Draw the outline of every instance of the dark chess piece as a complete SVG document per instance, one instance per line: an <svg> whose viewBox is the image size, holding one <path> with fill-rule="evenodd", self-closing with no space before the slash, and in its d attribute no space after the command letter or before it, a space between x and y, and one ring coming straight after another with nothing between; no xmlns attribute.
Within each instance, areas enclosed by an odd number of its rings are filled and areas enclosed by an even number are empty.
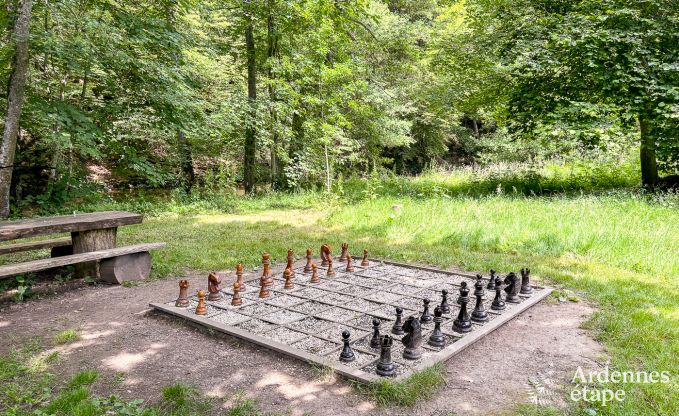
<svg viewBox="0 0 679 416"><path fill-rule="evenodd" d="M284 289L292 289L294 288L294 284L292 280L293 278L293 274L291 269L290 268L286 268L284 272L284 277L285 281L284 285Z"/></svg>
<svg viewBox="0 0 679 416"><path fill-rule="evenodd" d="M460 289L460 294L457 299L456 303L460 305L462 304L462 300L465 299L469 302L469 292L470 290L466 281L462 281Z"/></svg>
<svg viewBox="0 0 679 416"><path fill-rule="evenodd" d="M368 259L368 250L366 249L364 249L363 253L363 257L360 265L364 267L368 267L370 264L369 260Z"/></svg>
<svg viewBox="0 0 679 416"><path fill-rule="evenodd" d="M373 333L372 337L370 341L370 347L374 349L378 349L380 346L380 334L379 332L380 320L376 318L373 318L372 322L373 326Z"/></svg>
<svg viewBox="0 0 679 416"><path fill-rule="evenodd" d="M392 327L392 331L391 332L396 335L402 335L404 334L402 317L403 311L403 309L399 307L396 307L396 320Z"/></svg>
<svg viewBox="0 0 679 416"><path fill-rule="evenodd" d="M490 271L490 275L488 285L487 283L486 289L491 290L495 290L495 281L496 275L495 277L496 271L492 269Z"/></svg>
<svg viewBox="0 0 679 416"><path fill-rule="evenodd" d="M320 281L321 281L317 271L317 265L314 263L313 262L311 266L312 268L312 275L310 281L310 283L320 283Z"/></svg>
<svg viewBox="0 0 679 416"><path fill-rule="evenodd" d="M467 305L470 298L466 297L461 300L462 301L459 313L453 324L453 329L458 332L463 333L470 332L472 329L472 325L467 309Z"/></svg>
<svg viewBox="0 0 679 416"><path fill-rule="evenodd" d="M450 307L448 303L447 296L448 298L448 290L444 289L442 291L442 298L441 303L439 306L443 314L447 314L450 313Z"/></svg>
<svg viewBox="0 0 679 416"><path fill-rule="evenodd" d="M198 302L195 312L196 315L207 315L207 309L205 301L206 299L206 295L205 291L201 290L197 292Z"/></svg>
<svg viewBox="0 0 679 416"><path fill-rule="evenodd" d="M484 306L483 301L483 295L485 292L483 289L483 283L481 279L478 279L475 285L476 290L475 291L476 302L475 307L471 315L471 320L475 322L485 322L489 320L489 318Z"/></svg>
<svg viewBox="0 0 679 416"><path fill-rule="evenodd" d="M333 260L331 256L329 255L328 254L327 261L327 267L326 276L331 277L335 276L337 274L336 273L333 268Z"/></svg>
<svg viewBox="0 0 679 416"><path fill-rule="evenodd" d="M402 338L402 342L405 348L403 354L403 358L410 360L416 360L420 358L422 354L420 347L422 343L422 338L421 325L416 316L409 316L405 322L403 328L407 335Z"/></svg>
<svg viewBox="0 0 679 416"><path fill-rule="evenodd" d="M429 311L429 305L430 301L428 298L424 298L426 299L423 299L423 311L420 317L420 323L425 324L427 324L433 322L433 318Z"/></svg>
<svg viewBox="0 0 679 416"><path fill-rule="evenodd" d="M184 308L189 306L188 291L189 284L188 280L179 280L179 289L180 287L179 295L175 303L175 307L182 307Z"/></svg>
<svg viewBox="0 0 679 416"><path fill-rule="evenodd" d="M293 270L294 258L294 253L292 249L288 249L287 255L286 260L287 258L287 262L286 269L290 270L293 276L295 274Z"/></svg>
<svg viewBox="0 0 679 416"><path fill-rule="evenodd" d="M474 296L477 296L477 293L480 293L482 298L485 298L486 294L483 283L482 276L483 275L477 274L476 276L477 280L475 283L475 289Z"/></svg>
<svg viewBox="0 0 679 416"><path fill-rule="evenodd" d="M381 376L389 377L394 375L396 367L392 360L391 350L393 343L393 338L389 335L384 335L380 337L380 347L381 351L379 360L376 367L376 373Z"/></svg>
<svg viewBox="0 0 679 416"><path fill-rule="evenodd" d="M502 298L502 279L498 276L495 280L495 293L496 291L495 297L491 305L491 310L504 310L506 307L506 305Z"/></svg>
<svg viewBox="0 0 679 416"><path fill-rule="evenodd" d="M348 272L354 272L355 270L353 266L353 259L350 254L347 254L346 264L346 268L345 271Z"/></svg>
<svg viewBox="0 0 679 416"><path fill-rule="evenodd" d="M510 272L505 279L504 282L507 285L504 290L507 294L505 302L514 303L519 303L520 299L518 295L519 287L518 288L519 278L514 272Z"/></svg>
<svg viewBox="0 0 679 416"><path fill-rule="evenodd" d="M346 330L342 332L343 348L340 355L339 360L344 363L348 363L355 360L355 355L349 344L350 340L350 332Z"/></svg>
<svg viewBox="0 0 679 416"><path fill-rule="evenodd" d="M341 246L341 253L339 258L339 262L343 262L347 261L348 255L348 243L342 243Z"/></svg>
<svg viewBox="0 0 679 416"><path fill-rule="evenodd" d="M236 280L240 287L240 290L244 290L245 286L243 279L243 275L244 267L242 263L238 263L236 267L236 272L237 280Z"/></svg>
<svg viewBox="0 0 679 416"><path fill-rule="evenodd" d="M443 320L442 315L442 310L438 305L434 310L434 318L433 318L435 326L433 331L429 338L428 343L431 346L438 348L443 348L445 345L445 337L441 330L441 324Z"/></svg>
<svg viewBox="0 0 679 416"><path fill-rule="evenodd" d="M327 244L323 244L320 249L321 259L322 260L321 265L323 267L328 266L328 260L330 256L331 251L331 247Z"/></svg>
<svg viewBox="0 0 679 416"><path fill-rule="evenodd" d="M209 294L208 295L207 300L212 301L218 301L222 299L223 295L221 292L220 283L221 285L221 279L216 272L211 272L208 277L208 290Z"/></svg>
<svg viewBox="0 0 679 416"><path fill-rule="evenodd" d="M520 292L521 294L525 294L527 295L532 294L533 290L533 289L530 282L530 269L524 268L525 269L521 269L521 287Z"/></svg>
<svg viewBox="0 0 679 416"><path fill-rule="evenodd" d="M241 288L240 284L236 281L233 285L233 295L231 303L232 306L238 306L242 305L242 299L240 293Z"/></svg>
<svg viewBox="0 0 679 416"><path fill-rule="evenodd" d="M312 272L312 266L313 260L312 262L313 255L312 250L311 248L307 248L306 253L306 259L307 261L303 271L305 272L303 273L308 273Z"/></svg>

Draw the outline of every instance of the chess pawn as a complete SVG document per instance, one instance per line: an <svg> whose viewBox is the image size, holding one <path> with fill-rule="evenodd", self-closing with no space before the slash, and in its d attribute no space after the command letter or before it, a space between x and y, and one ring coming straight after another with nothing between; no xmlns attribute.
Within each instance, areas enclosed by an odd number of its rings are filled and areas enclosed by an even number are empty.
<svg viewBox="0 0 679 416"><path fill-rule="evenodd" d="M518 295L519 288L517 286L519 278L514 272L510 272L505 279L504 283L507 285L504 290L507 295L504 302L515 303L519 303L520 299Z"/></svg>
<svg viewBox="0 0 679 416"><path fill-rule="evenodd" d="M469 289L466 281L462 281L460 289L459 291L460 293L457 299L457 304L461 305L463 300L467 301L468 304L469 300L469 293L470 289Z"/></svg>
<svg viewBox="0 0 679 416"><path fill-rule="evenodd" d="M188 291L189 284L188 280L179 280L179 295L175 303L175 306L185 308L189 306Z"/></svg>
<svg viewBox="0 0 679 416"><path fill-rule="evenodd" d="M443 314L447 314L450 313L450 307L448 303L447 296L448 298L448 290L444 289L443 289L441 293L442 293L442 298L440 306L439 306Z"/></svg>
<svg viewBox="0 0 679 416"><path fill-rule="evenodd" d="M313 256L311 248L307 248L306 253L306 259L307 261L303 271L305 272L303 273L308 273L312 272L312 265L313 261L312 260Z"/></svg>
<svg viewBox="0 0 679 416"><path fill-rule="evenodd" d="M354 272L355 270L353 266L353 259L349 253L347 256L346 263L346 267L345 271L348 272Z"/></svg>
<svg viewBox="0 0 679 416"><path fill-rule="evenodd" d="M364 249L363 253L363 257L360 265L364 267L368 267L370 264L369 260L368 259L368 250L366 249Z"/></svg>
<svg viewBox="0 0 679 416"><path fill-rule="evenodd" d="M291 269L287 268L286 268L284 272L284 276L285 280L284 289L292 289L294 288L294 284L292 280L292 278L293 278Z"/></svg>
<svg viewBox="0 0 679 416"><path fill-rule="evenodd" d="M238 306L242 305L242 299L240 293L242 286L236 280L233 285L233 295L231 303L232 306Z"/></svg>
<svg viewBox="0 0 679 416"><path fill-rule="evenodd" d="M372 321L373 327L373 333L372 337L370 341L370 347L374 349L376 349L380 348L380 334L379 332L380 320L376 318L375 317Z"/></svg>
<svg viewBox="0 0 679 416"><path fill-rule="evenodd" d="M495 280L495 293L496 291L495 297L491 305L491 310L504 310L506 307L506 305L502 298L502 279L498 276Z"/></svg>
<svg viewBox="0 0 679 416"><path fill-rule="evenodd" d="M294 253L292 249L288 249L287 256L287 262L286 269L290 269L290 270L293 276L294 274L293 268L294 258Z"/></svg>
<svg viewBox="0 0 679 416"><path fill-rule="evenodd" d="M521 269L521 287L520 292L521 294L525 294L527 295L532 294L533 290L533 289L530 282L530 269L524 268L525 269Z"/></svg>
<svg viewBox="0 0 679 416"><path fill-rule="evenodd" d="M243 280L243 275L244 267L242 263L238 263L236 267L236 272L237 280L236 280L239 285L241 291L245 289L245 284Z"/></svg>
<svg viewBox="0 0 679 416"><path fill-rule="evenodd" d="M468 297L462 299L462 302L459 314L458 315L453 324L453 329L458 332L463 333L469 332L472 330L472 326L470 318L467 309L467 304L469 300Z"/></svg>
<svg viewBox="0 0 679 416"><path fill-rule="evenodd" d="M312 268L312 274L311 278L310 283L320 283L320 281L321 281L317 271L317 265L314 263L313 262L311 266Z"/></svg>
<svg viewBox="0 0 679 416"><path fill-rule="evenodd" d="M485 322L489 320L489 318L484 306L483 302L483 298L481 294L483 290L483 283L479 280L476 285L476 286L481 288L481 291L477 290L475 292L476 302L475 307L471 315L471 320L475 322Z"/></svg>
<svg viewBox="0 0 679 416"><path fill-rule="evenodd" d="M350 336L350 332L346 330L342 332L343 348L340 355L339 360L344 363L348 363L355 360L355 355L349 344Z"/></svg>
<svg viewBox="0 0 679 416"><path fill-rule="evenodd" d="M442 316L442 312L441 308L437 306L434 310L434 330L430 336L428 342L429 345L438 348L443 348L445 345L445 337L441 330L441 324L443 320Z"/></svg>
<svg viewBox="0 0 679 416"><path fill-rule="evenodd" d="M348 243L342 243L341 246L341 252L339 260L339 262L343 262L347 261L348 255Z"/></svg>
<svg viewBox="0 0 679 416"><path fill-rule="evenodd" d="M381 376L389 377L394 375L396 367L392 360L391 350L393 343L393 338L389 335L384 335L380 337L379 343L381 351L379 360L376 366L376 373Z"/></svg>
<svg viewBox="0 0 679 416"><path fill-rule="evenodd" d="M332 257L328 255L327 260L327 267L326 276L331 277L335 276L336 274L334 270L332 265L333 263Z"/></svg>
<svg viewBox="0 0 679 416"><path fill-rule="evenodd" d="M403 323L402 319L403 309L399 307L396 307L396 318L395 322L392 327L392 331L391 332L396 335L402 335L405 333L403 329Z"/></svg>
<svg viewBox="0 0 679 416"><path fill-rule="evenodd" d="M223 297L220 286L221 282L221 278L219 276L216 272L211 272L208 277L208 295L207 300L212 301L220 301Z"/></svg>
<svg viewBox="0 0 679 416"><path fill-rule="evenodd" d="M402 339L402 343L404 344L403 359L416 360L422 356L422 352L420 349L422 342L422 334L420 320L415 316L409 316L404 325L404 330L407 334Z"/></svg>
<svg viewBox="0 0 679 416"><path fill-rule="evenodd" d="M475 287L474 296L478 296L477 295L478 292L482 298L485 298L486 294L483 283L482 276L483 275L477 274L476 276L477 280L475 283Z"/></svg>
<svg viewBox="0 0 679 416"><path fill-rule="evenodd" d="M487 283L486 289L491 290L489 291L495 290L495 281L496 275L495 277L496 271L492 269L490 271L490 275L488 285Z"/></svg>
<svg viewBox="0 0 679 416"><path fill-rule="evenodd" d="M207 309L205 301L206 295L205 291L201 290L197 292L198 302L195 312L196 315L207 315Z"/></svg>
<svg viewBox="0 0 679 416"><path fill-rule="evenodd" d="M423 311L420 318L420 323L424 324L428 324L432 322L433 318L429 311L429 305L430 301L428 298L424 298L426 299L423 299Z"/></svg>

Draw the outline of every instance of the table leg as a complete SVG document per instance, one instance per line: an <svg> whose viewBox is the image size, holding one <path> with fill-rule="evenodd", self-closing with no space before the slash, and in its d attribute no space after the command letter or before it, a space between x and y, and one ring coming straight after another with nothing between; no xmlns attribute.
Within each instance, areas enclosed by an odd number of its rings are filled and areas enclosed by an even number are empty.
<svg viewBox="0 0 679 416"><path fill-rule="evenodd" d="M75 232L71 233L73 253L76 254L100 250L104 250L116 247L116 243L117 227L110 228ZM98 261L76 264L76 277L83 278L88 276L95 278L99 278Z"/></svg>

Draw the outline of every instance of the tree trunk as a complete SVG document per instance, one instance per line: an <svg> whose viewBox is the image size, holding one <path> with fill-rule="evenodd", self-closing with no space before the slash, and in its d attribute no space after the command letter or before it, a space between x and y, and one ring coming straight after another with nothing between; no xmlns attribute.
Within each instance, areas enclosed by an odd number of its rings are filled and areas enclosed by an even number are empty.
<svg viewBox="0 0 679 416"><path fill-rule="evenodd" d="M647 188L653 190L658 180L658 175L656 155L656 147L655 138L652 131L651 122L646 115L639 115L638 119L640 132L640 160L642 185Z"/></svg>
<svg viewBox="0 0 679 416"><path fill-rule="evenodd" d="M7 110L2 140L0 147L0 217L6 218L9 214L9 197L20 119L24 98L24 93L29 61L29 39L30 19L33 2L29 0L22 0L18 7L14 29L14 40L15 44L13 64L8 86Z"/></svg>
<svg viewBox="0 0 679 416"><path fill-rule="evenodd" d="M255 141L256 135L256 62L256 56L255 43L253 33L253 23L251 15L247 15L247 24L245 30L245 36L247 56L248 90L248 98L249 104L248 119L246 125L244 149L244 186L246 194L251 194L255 192L255 177L254 179L256 145ZM250 14L250 9L245 11Z"/></svg>
<svg viewBox="0 0 679 416"><path fill-rule="evenodd" d="M270 158L270 177L272 189L278 189L280 184L280 163L278 155L278 146L279 138L277 126L277 116L275 107L276 99L276 92L273 83L276 75L273 66L278 57L278 36L275 25L273 11L275 4L274 0L269 0L268 4L269 12L267 22L267 58L268 74L269 82L268 89L270 101L270 114L272 122L272 144Z"/></svg>
<svg viewBox="0 0 679 416"><path fill-rule="evenodd" d="M185 192L190 193L195 181L195 170L194 172L191 148L186 138L185 134L182 130L178 130L178 146L181 170L183 175L182 184Z"/></svg>

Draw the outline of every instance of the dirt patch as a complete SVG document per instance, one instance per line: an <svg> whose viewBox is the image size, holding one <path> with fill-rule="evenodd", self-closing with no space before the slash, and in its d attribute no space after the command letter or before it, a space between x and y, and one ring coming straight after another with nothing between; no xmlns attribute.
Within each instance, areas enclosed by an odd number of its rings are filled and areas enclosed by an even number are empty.
<svg viewBox="0 0 679 416"><path fill-rule="evenodd" d="M320 377L318 371L307 364L231 337L190 326L179 320L150 311L148 303L172 300L177 296L177 278L146 283L130 288L119 286L80 286L44 299L13 305L4 304L0 310L0 352L4 353L27 337L41 337L49 344L52 337L63 329L80 328L82 340L56 348L61 358L51 371L63 379L85 368L98 368L102 377L95 390L100 394L113 394L150 401L157 400L161 387L180 380L196 385L207 395L218 398L227 408L236 393L243 392L257 401L262 410L300 415L306 412L319 416L344 414L403 415L487 414L504 410L517 403L536 402L559 404L563 387L578 366L588 369L596 368L603 354L602 346L588 336L579 326L595 310L585 302L560 304L540 303L450 360L446 365L447 385L432 398L408 409L393 408L381 409L355 393L348 382L338 377ZM192 288L206 286L206 276L189 278Z"/></svg>

